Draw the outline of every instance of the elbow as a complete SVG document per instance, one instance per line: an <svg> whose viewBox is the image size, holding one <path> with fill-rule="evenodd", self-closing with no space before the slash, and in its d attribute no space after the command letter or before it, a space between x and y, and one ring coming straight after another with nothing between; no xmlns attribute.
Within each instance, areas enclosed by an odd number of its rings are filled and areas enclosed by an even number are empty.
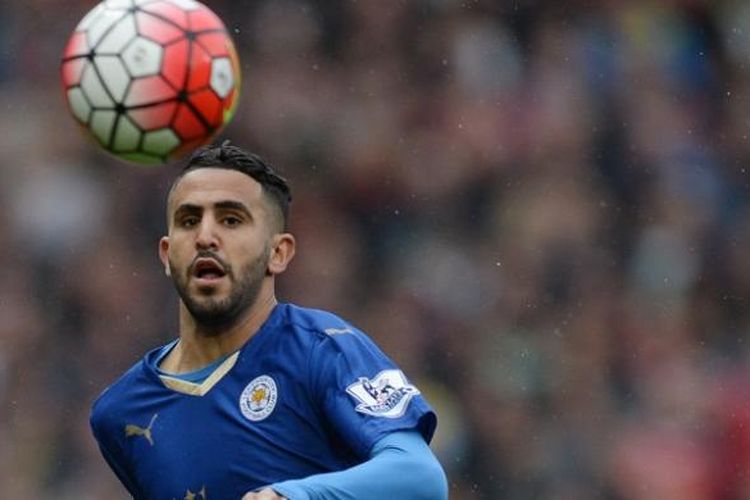
<svg viewBox="0 0 750 500"><path fill-rule="evenodd" d="M448 500L448 484L446 475L442 467L436 460L434 470L431 476L431 482L432 486L430 490L428 498L432 500Z"/></svg>
<svg viewBox="0 0 750 500"><path fill-rule="evenodd" d="M438 460L433 455L429 461L422 462L419 467L419 472L413 475L412 478L420 493L417 498L420 500L448 500L448 484L446 475Z"/></svg>
<svg viewBox="0 0 750 500"><path fill-rule="evenodd" d="M434 470L432 476L434 486L432 489L430 499L448 500L448 484L447 477L443 468L436 458L434 461Z"/></svg>

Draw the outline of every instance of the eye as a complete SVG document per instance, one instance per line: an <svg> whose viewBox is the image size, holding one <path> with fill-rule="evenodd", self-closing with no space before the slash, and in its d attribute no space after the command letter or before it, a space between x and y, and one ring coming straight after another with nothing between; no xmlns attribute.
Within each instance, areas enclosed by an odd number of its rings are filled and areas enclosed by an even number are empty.
<svg viewBox="0 0 750 500"><path fill-rule="evenodd" d="M199 222L199 218L196 216L186 216L178 220L180 227L189 228L196 226Z"/></svg>
<svg viewBox="0 0 750 500"><path fill-rule="evenodd" d="M222 222L225 226L230 227L235 227L241 224L243 222L242 221L239 217L231 215L226 215L222 220Z"/></svg>

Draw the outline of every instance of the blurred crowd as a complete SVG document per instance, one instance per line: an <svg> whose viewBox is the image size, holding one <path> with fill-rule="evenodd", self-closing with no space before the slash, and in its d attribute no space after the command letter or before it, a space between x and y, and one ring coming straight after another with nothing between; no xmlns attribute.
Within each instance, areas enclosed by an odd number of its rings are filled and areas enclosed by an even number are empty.
<svg viewBox="0 0 750 500"><path fill-rule="evenodd" d="M434 448L448 473L452 499L750 500L750 245L750 3L742 0L506 0L329 0L206 1L224 19L237 44L243 68L242 95L236 118L221 136L262 155L290 180L294 194L291 228L298 238L298 255L280 283L280 299L336 312L369 333L405 370L440 413ZM91 400L146 351L177 336L177 299L157 260L157 240L165 231L164 196L178 166L140 167L117 162L83 137L65 108L58 73L63 44L92 1L11 0L0 4L0 225L3 229L0 280L0 497L11 499L99 499L126 497L99 455L87 426Z"/></svg>

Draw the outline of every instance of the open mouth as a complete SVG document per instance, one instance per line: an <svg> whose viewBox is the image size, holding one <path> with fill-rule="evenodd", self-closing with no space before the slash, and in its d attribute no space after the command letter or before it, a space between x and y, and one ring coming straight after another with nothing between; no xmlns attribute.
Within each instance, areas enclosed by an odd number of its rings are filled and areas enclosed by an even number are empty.
<svg viewBox="0 0 750 500"><path fill-rule="evenodd" d="M218 280L226 276L226 272L223 266L215 260L210 258L199 258L194 262L192 270L192 276L202 281L209 281Z"/></svg>

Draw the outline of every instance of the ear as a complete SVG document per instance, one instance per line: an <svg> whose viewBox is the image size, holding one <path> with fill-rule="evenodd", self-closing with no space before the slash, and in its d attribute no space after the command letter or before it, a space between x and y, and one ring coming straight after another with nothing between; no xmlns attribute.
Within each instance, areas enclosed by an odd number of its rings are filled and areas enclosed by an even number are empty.
<svg viewBox="0 0 750 500"><path fill-rule="evenodd" d="M271 240L271 246L268 264L268 274L275 275L283 273L293 258L295 253L295 238L289 233L280 233L273 236Z"/></svg>
<svg viewBox="0 0 750 500"><path fill-rule="evenodd" d="M166 276L171 276L171 274L168 257L169 245L169 237L165 236L160 239L159 244L159 257L164 267Z"/></svg>

